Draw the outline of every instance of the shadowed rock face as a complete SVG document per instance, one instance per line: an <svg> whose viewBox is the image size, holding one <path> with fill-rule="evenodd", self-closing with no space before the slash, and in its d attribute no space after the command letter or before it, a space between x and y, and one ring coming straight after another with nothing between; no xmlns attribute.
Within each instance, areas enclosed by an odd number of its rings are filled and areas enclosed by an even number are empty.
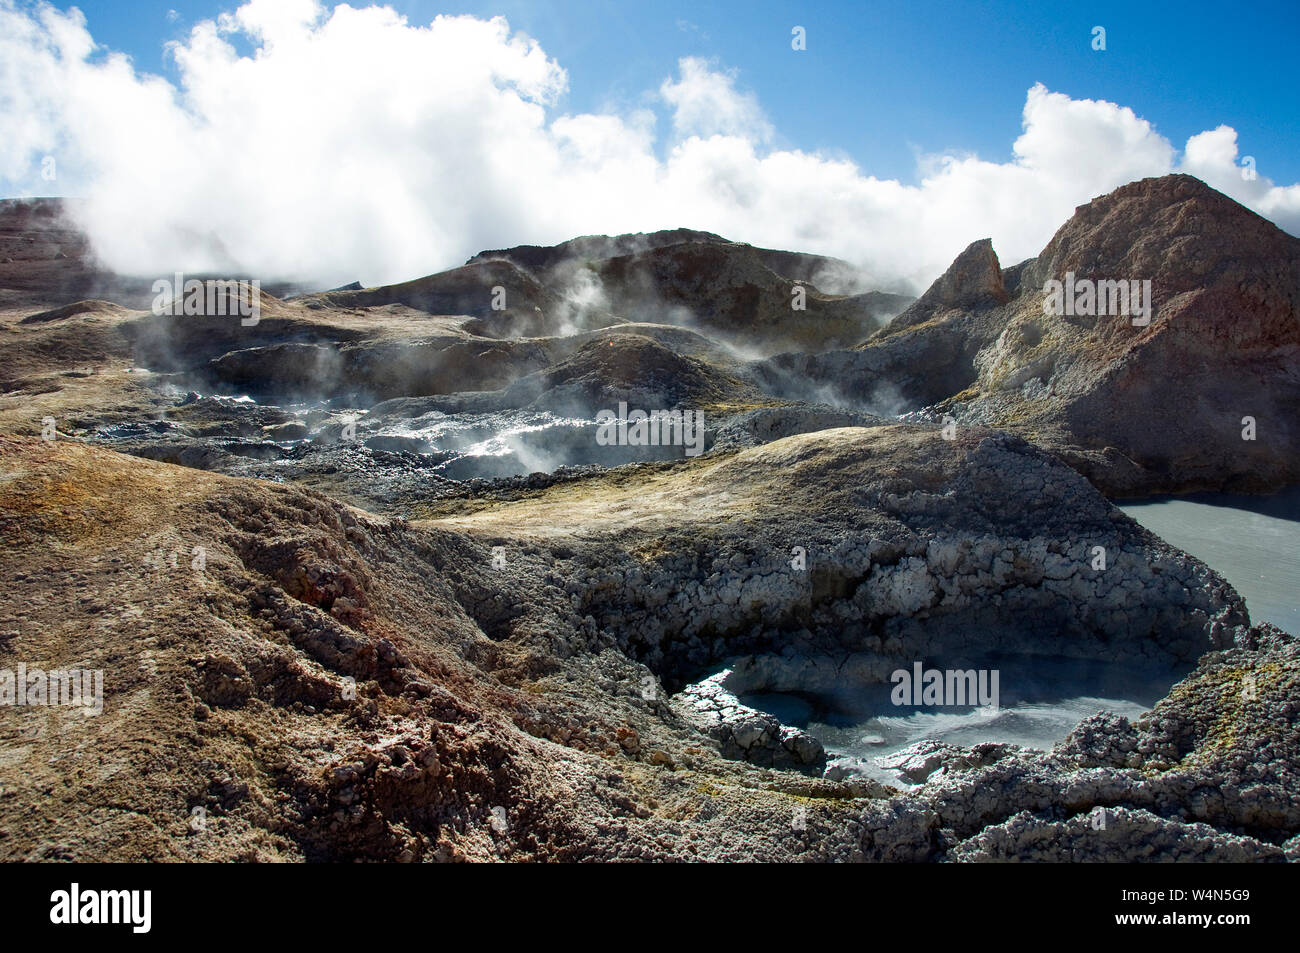
<svg viewBox="0 0 1300 953"><path fill-rule="evenodd" d="M971 244L930 288L891 322L854 350L833 350L823 354L787 353L756 364L751 373L767 391L795 399L824 391L835 402L894 413L927 406L967 389L977 378L976 358L983 338L971 328L981 320L997 322L996 311L1008 298L998 260L987 238Z"/></svg>
<svg viewBox="0 0 1300 953"><path fill-rule="evenodd" d="M610 309L635 320L663 320L695 327L741 346L769 352L776 350L822 350L851 343L878 326L879 319L895 313L908 299L874 292L848 296L825 295L815 287L777 274L763 262L758 251L749 246L706 242L679 243L641 253L608 259L591 268L607 297Z"/></svg>
<svg viewBox="0 0 1300 953"><path fill-rule="evenodd" d="M147 309L155 294L152 283L160 276L117 275L102 263L76 221L78 200L61 198L0 199L0 309L25 309L35 312L59 308L79 299L104 299L122 307ZM263 290L281 298L297 290L290 282L266 282ZM224 277L189 274L191 278Z"/></svg>
<svg viewBox="0 0 1300 953"><path fill-rule="evenodd" d="M609 540L596 548L599 558L568 587L601 628L617 639L620 648L672 679L728 656L797 647L801 655L832 655L867 649L879 656L912 659L981 648L1015 654L1188 664L1207 650L1228 644L1249 625L1240 598L1202 566L1177 554L1112 507L1079 475L1016 437L974 430L951 442L923 428L832 429L784 439L713 462L704 460L640 484L608 486L599 481L557 486L534 501L441 520L438 524L492 538ZM1109 553L1107 570L1091 569L1096 545ZM796 546L805 553L807 571L795 569L790 555Z"/></svg>
<svg viewBox="0 0 1300 953"><path fill-rule="evenodd" d="M111 297L114 276L95 264L87 239L67 215L64 201L59 199L10 199L0 201L0 306L30 307L34 310L65 305L70 301L92 297ZM139 295L148 290L146 286L132 289Z"/></svg>

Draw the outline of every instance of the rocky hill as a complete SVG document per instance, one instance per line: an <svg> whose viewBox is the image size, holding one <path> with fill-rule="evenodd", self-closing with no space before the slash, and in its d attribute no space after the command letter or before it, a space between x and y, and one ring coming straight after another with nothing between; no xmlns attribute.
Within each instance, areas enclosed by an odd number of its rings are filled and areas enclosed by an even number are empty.
<svg viewBox="0 0 1300 953"><path fill-rule="evenodd" d="M986 424L1013 429L1061 453L1109 494L1122 496L1210 489L1265 491L1300 481L1300 271L1300 241L1192 177L1179 175L1135 182L1079 208L1038 257L1003 270L988 240L974 242L919 300L856 349L817 356L788 355L759 368L760 376L785 393L810 381L836 387L847 401L870 401L873 389L886 384L899 398L898 407L936 421L949 414L961 424ZM1110 281L1149 282L1152 308L1148 324L1134 324L1135 314L1047 314L1049 281L1078 285Z"/></svg>
<svg viewBox="0 0 1300 953"><path fill-rule="evenodd" d="M1037 258L1004 268L989 240L975 241L918 300L864 290L852 265L819 256L763 249L686 229L481 252L463 266L394 285L306 292L263 286L255 323L222 313L152 314L120 276L103 276L56 202L6 203L0 213L0 461L0 657L0 857L9 860L451 860L1264 861L1300 859L1300 642L1258 619L1223 574L1149 532L1113 504L1114 496L1211 488L1264 490L1298 482L1300 243L1196 180L1174 176L1133 183L1078 209ZM1114 699L1143 712L1074 715L1048 742L920 739L872 760L844 753L837 730L883 745L862 724L907 721L887 700L892 675L923 663L1000 672L1009 722L1072 700ZM11 705L5 693L36 670L101 673L98 712L50 703L47 687ZM1119 313L1049 296L1121 280L1150 288L1150 313Z"/></svg>

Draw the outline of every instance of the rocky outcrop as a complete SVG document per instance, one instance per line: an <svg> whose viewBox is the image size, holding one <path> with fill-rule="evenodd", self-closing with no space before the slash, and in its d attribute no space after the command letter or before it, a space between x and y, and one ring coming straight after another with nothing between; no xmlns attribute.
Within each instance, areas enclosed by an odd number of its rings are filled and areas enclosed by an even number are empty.
<svg viewBox="0 0 1300 953"><path fill-rule="evenodd" d="M538 498L439 521L439 525L495 539L564 540L580 532L588 555L564 566L565 590L605 639L670 679L732 655L789 649L805 656L865 650L892 659L918 659L982 647L1017 654L1189 664L1206 651L1229 644L1249 625L1240 597L1204 566L1173 551L1110 505L1078 474L1014 436L969 430L950 442L932 430L896 426L808 433L659 474L648 484L588 480L556 486ZM570 505L585 515L575 522Z"/></svg>
<svg viewBox="0 0 1300 953"><path fill-rule="evenodd" d="M1300 481L1300 241L1189 176L1136 182L1083 207L1024 271L1019 301L1001 333L979 354L978 398L954 400L947 409L964 419L1010 424L1033 430L1113 495L1217 489L1259 492ZM1045 316L1039 298L1046 282L1073 273L1077 280L1132 279L1150 282L1153 305L1150 326L1135 326L1130 316ZM1127 459L1115 465L1106 456L1116 452Z"/></svg>
<svg viewBox="0 0 1300 953"><path fill-rule="evenodd" d="M1012 428L1055 450L1112 496L1211 489L1262 492L1300 480L1300 271L1300 241L1192 177L1179 175L1131 183L1080 208L1036 259L1001 271L988 242L973 243L914 305L854 351L783 356L755 367L754 376L768 391L788 397L829 386L849 405L875 407L880 391L899 397L897 408L936 421L949 414L959 422ZM1149 283L1152 309L1148 325L1135 313L1046 314L1048 281ZM1124 302L1107 287L1104 308L1122 311Z"/></svg>
<svg viewBox="0 0 1300 953"><path fill-rule="evenodd" d="M794 727L784 725L774 716L743 705L725 685L729 672L725 670L687 688L673 697L671 703L675 711L690 724L719 742L722 756L766 766L820 771L827 759L823 747L814 737Z"/></svg>
<svg viewBox="0 0 1300 953"><path fill-rule="evenodd" d="M983 239L973 243L957 257L945 273L931 285L927 291L878 334L881 339L904 330L910 329L947 314L985 310L1006 303L1008 296L1004 286L1000 265L990 239Z"/></svg>

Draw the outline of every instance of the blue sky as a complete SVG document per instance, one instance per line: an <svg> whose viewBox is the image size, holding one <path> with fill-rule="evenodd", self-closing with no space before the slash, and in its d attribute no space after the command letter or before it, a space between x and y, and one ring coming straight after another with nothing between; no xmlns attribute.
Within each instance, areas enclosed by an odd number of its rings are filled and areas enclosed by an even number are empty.
<svg viewBox="0 0 1300 953"><path fill-rule="evenodd" d="M1293 0L1227 6L1217 3L941 2L708 2L585 0L494 0L487 2L400 0L389 4L416 24L426 24L437 14L505 15L513 28L530 34L568 71L569 93L557 106L562 111L587 112L636 103L671 74L680 56L701 56L738 71L737 86L755 92L777 133L773 145L849 156L870 174L915 182L917 152L974 152L991 161L1005 161L1020 127L1025 92L1036 82L1076 99L1104 99L1131 108L1179 147L1191 135L1224 123L1237 129L1242 154L1254 155L1260 172L1284 184L1300 181L1300 86L1292 74L1300 49L1300 4ZM200 0L84 0L78 3L97 42L130 54L140 71L176 74L162 51L165 40L182 37L191 24L237 6ZM790 49L790 29L797 24L807 28L808 50L797 54ZM1107 50L1091 50L1091 29L1098 24L1107 30Z"/></svg>
<svg viewBox="0 0 1300 953"><path fill-rule="evenodd" d="M988 236L1006 263L1036 255L1078 206L1137 178L1189 173L1300 236L1300 115L1292 69L1300 42L1300 2L1260 2L1226 11L1208 4L1014 3L728 3L591 0L396 0L389 6L315 7L316 0L82 0L84 20L28 0L0 0L0 196L60 195L81 197L79 220L105 264L127 273L242 269L249 274L324 284L394 281L454 266L484 248L556 243L580 235L692 227L751 243L845 257L879 289L921 291L972 241ZM790 48L795 26L805 28L807 49ZM1097 26L1105 28L1106 49L1092 48Z"/></svg>

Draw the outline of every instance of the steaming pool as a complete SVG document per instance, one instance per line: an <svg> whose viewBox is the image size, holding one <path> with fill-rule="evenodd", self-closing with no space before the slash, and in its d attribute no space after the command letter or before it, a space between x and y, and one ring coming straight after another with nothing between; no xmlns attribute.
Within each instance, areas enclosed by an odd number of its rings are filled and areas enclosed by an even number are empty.
<svg viewBox="0 0 1300 953"><path fill-rule="evenodd" d="M1047 750L1068 735L1078 722L1103 710L1134 719L1148 711L1186 672L1169 670L1131 671L1128 667L1064 660L1000 660L961 659L947 665L938 660L926 660L926 668L999 669L1000 704L995 711L969 706L927 706L893 705L888 682L831 691L823 684L811 690L747 690L748 679L742 671L733 686L739 702L804 730L822 742L835 773L907 787L891 757L919 741L927 740L966 747L984 743L1006 743ZM1299 486L1268 498L1215 494L1123 504L1120 509L1170 543L1203 561L1227 579L1245 599L1253 622L1267 621L1291 633L1300 633L1300 492Z"/></svg>
<svg viewBox="0 0 1300 953"><path fill-rule="evenodd" d="M925 660L924 669L997 672L996 706L893 704L898 682L879 669L869 676L854 675L851 664L835 684L814 680L806 686L793 686L800 676L772 678L763 659L735 662L723 683L743 705L771 715L816 737L826 749L828 768L835 776L866 778L905 788L910 783L893 765L895 755L921 740L966 747L987 743L1005 743L1046 750L1065 737L1082 720L1104 710L1135 719L1149 710L1187 670L1056 658L1011 658L991 656ZM769 690L772 683L785 690ZM904 667L889 663L896 672Z"/></svg>

